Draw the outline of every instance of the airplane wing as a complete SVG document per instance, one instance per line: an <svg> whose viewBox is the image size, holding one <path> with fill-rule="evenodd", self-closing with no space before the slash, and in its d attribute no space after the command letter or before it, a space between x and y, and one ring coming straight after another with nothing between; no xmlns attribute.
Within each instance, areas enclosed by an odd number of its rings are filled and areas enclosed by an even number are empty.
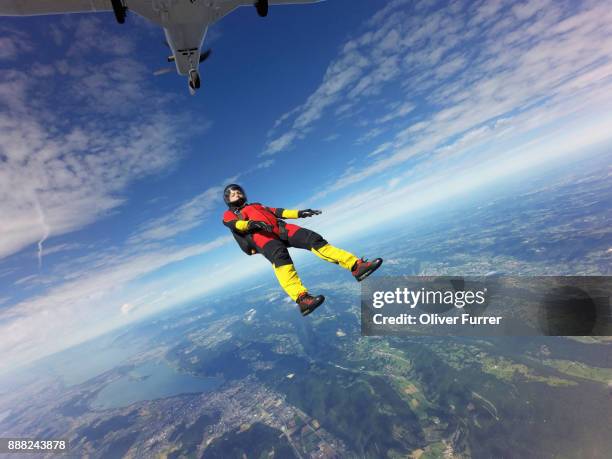
<svg viewBox="0 0 612 459"><path fill-rule="evenodd" d="M73 13L104 11L112 11L111 0L2 0L0 3L0 15L13 16L42 15L52 14Z"/></svg>
<svg viewBox="0 0 612 459"><path fill-rule="evenodd" d="M40 15L105 11L113 11L112 0L0 0L0 16L19 16ZM209 4L213 11L210 23L216 22L240 6L253 6L256 0L212 0ZM123 0L123 4L140 15L156 23L161 24L160 12L154 8L152 0ZM269 0L269 5L285 4L316 3L324 0Z"/></svg>
<svg viewBox="0 0 612 459"><path fill-rule="evenodd" d="M269 4L271 5L280 4L298 4L313 3L317 3L325 0L269 0ZM251 5L255 2L244 1L243 4L247 5Z"/></svg>
<svg viewBox="0 0 612 459"><path fill-rule="evenodd" d="M214 15L211 23L216 22L240 6L253 6L256 0L216 0L213 5ZM296 4L318 3L325 0L269 0L269 5Z"/></svg>
<svg viewBox="0 0 612 459"><path fill-rule="evenodd" d="M19 16L42 15L70 13L78 13L108 11L113 11L113 0L0 0L0 16ZM152 0L124 0L121 2L117 1L116 5L128 7L142 16L156 23L161 24L160 13L154 9ZM123 11L123 20L125 17L125 11Z"/></svg>

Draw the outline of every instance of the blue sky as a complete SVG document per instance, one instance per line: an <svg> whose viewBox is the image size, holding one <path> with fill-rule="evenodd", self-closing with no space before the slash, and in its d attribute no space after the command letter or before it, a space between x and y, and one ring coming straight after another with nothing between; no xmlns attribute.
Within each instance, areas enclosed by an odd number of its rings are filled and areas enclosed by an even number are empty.
<svg viewBox="0 0 612 459"><path fill-rule="evenodd" d="M586 154L612 138L612 13L602 1L467 2L371 1L331 0L313 5L272 7L268 19L259 19L252 8L240 8L210 28L204 46L214 50L202 69L202 90L192 98L183 79L173 73L155 77L151 73L167 64L162 30L131 13L123 27L115 23L111 13L0 19L0 215L0 351L11 358L1 363L0 371L77 343L134 320L270 269L263 257L244 257L219 221L224 208L220 190L234 180L244 184L250 198L273 206L323 208L324 214L307 222L334 242L350 241L357 218L363 235L386 222L412 218L418 210L533 168L556 163L560 158Z"/></svg>

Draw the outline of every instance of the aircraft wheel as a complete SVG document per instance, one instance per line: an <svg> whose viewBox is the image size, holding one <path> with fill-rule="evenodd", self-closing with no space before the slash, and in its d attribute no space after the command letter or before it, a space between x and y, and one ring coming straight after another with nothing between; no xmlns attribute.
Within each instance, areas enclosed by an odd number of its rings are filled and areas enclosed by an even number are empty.
<svg viewBox="0 0 612 459"><path fill-rule="evenodd" d="M111 2L114 14L116 19L119 24L124 24L125 22L127 11L127 7L124 6L121 0L111 0Z"/></svg>
<svg viewBox="0 0 612 459"><path fill-rule="evenodd" d="M199 89L200 87L200 77L197 71L196 72L195 70L190 72L190 86L194 89Z"/></svg>
<svg viewBox="0 0 612 459"><path fill-rule="evenodd" d="M259 16L262 17L266 17L268 14L269 4L268 0L257 0L255 3L255 7Z"/></svg>

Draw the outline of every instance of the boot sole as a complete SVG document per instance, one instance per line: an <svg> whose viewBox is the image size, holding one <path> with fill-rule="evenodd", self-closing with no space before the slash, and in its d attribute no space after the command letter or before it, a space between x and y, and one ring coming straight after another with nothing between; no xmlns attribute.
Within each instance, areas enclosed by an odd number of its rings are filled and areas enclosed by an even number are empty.
<svg viewBox="0 0 612 459"><path fill-rule="evenodd" d="M358 282L360 282L366 278L379 268L382 264L383 260L381 259L379 263L376 265L375 265L367 271L363 273L359 276L357 277L356 275L355 277Z"/></svg>
<svg viewBox="0 0 612 459"><path fill-rule="evenodd" d="M311 313L321 305L322 305L325 300L324 296L320 303L316 304L310 308L305 311L301 312L302 316L304 316L304 317L310 314Z"/></svg>

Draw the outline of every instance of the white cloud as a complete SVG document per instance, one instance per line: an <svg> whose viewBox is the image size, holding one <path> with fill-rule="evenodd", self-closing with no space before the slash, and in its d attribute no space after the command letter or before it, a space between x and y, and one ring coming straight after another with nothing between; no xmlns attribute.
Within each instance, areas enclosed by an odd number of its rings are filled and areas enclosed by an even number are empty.
<svg viewBox="0 0 612 459"><path fill-rule="evenodd" d="M385 19L388 19L388 16L397 9L410 3L412 3L412 0L392 0L386 4L383 8L378 10L371 18L368 23L369 26L377 26L381 24Z"/></svg>
<svg viewBox="0 0 612 459"><path fill-rule="evenodd" d="M0 208L4 217L0 223L0 231L3 235L0 245L0 258L12 254L41 239L47 234L55 236L79 229L91 223L122 203L123 199L117 196L132 180L163 170L176 159L176 141L172 131L172 121L161 116L150 119L148 126L141 126L135 123L119 132L112 128L97 128L86 133L76 130L72 131L73 136L58 136L53 134L48 123L44 126L32 115L29 119L23 116L17 119L0 114L0 150L6 158L0 170ZM44 215L44 222L41 222L39 208Z"/></svg>
<svg viewBox="0 0 612 459"><path fill-rule="evenodd" d="M131 40L125 40L125 36L118 33L109 34L105 33L101 29L103 22L101 19L92 15L85 15L77 21L70 24L69 27L76 25L75 29L71 31L72 37L66 55L71 58L89 53L93 53L120 56L126 56L133 55L136 50L136 44ZM100 33L104 33L104 40L100 40Z"/></svg>
<svg viewBox="0 0 612 459"><path fill-rule="evenodd" d="M388 150L393 146L393 142L385 142L377 147L377 148L368 155L368 157L375 156L380 154Z"/></svg>
<svg viewBox="0 0 612 459"><path fill-rule="evenodd" d="M362 143L366 143L381 135L384 131L385 130L380 127L374 127L366 132L356 140L357 145L358 144Z"/></svg>
<svg viewBox="0 0 612 459"><path fill-rule="evenodd" d="M401 183L401 179L399 177L395 177L388 181L388 185L389 189L392 189L396 187Z"/></svg>
<svg viewBox="0 0 612 459"><path fill-rule="evenodd" d="M393 142L394 151L390 156L380 157L359 169L353 169L327 186L317 196L322 197L345 187L399 167L408 161L422 160L437 153L447 155L458 149L445 146L452 143L457 147L484 143L505 134L519 135L561 120L568 115L600 111L612 106L612 75L609 58L612 47L612 13L600 4L592 2L572 16L572 6L566 3L565 19L559 22L563 15L557 10L540 4L533 14L524 13L525 21L518 21L511 10L503 10L502 17L496 16L496 23L485 22L479 32L478 43L472 43L473 33L461 33L463 20L470 17L465 14L453 16L444 9L423 17L412 17L401 30L405 37L398 45L399 54L407 45L401 83L410 99L419 96L425 99L427 107L417 107L414 111L421 119L398 131ZM502 4L486 4L480 7L480 11L498 14ZM368 53L356 44L350 47L351 52ZM496 124L499 118L504 118L505 129ZM467 52L451 52L449 45ZM374 78L372 74L364 73L363 79ZM503 22L507 28L505 32L498 26ZM396 115L390 110L389 119ZM430 35L433 26L436 32Z"/></svg>
<svg viewBox="0 0 612 459"><path fill-rule="evenodd" d="M83 244L75 243L62 243L60 244L56 244L49 246L45 247L44 252L46 256L57 253L68 251L73 251L79 249L84 248Z"/></svg>
<svg viewBox="0 0 612 459"><path fill-rule="evenodd" d="M366 156L373 161L361 161L361 168L348 163L346 172L321 188L312 198L316 201L367 179L400 172L407 163L414 174L450 156L464 157L472 148L514 138L566 121L568 117L608 112L612 106L612 69L609 57L612 51L612 13L599 2L589 2L577 10L568 3L537 7L537 13L525 14L525 19L518 23L514 13L497 2L484 2L476 7L481 15L476 26L472 15L445 9L422 16L411 17L403 27L393 24L404 38L403 71L397 81L407 92L406 105L417 98L425 99L413 110L411 124L398 130L396 136ZM371 55L376 43L371 37L380 32L369 30L361 38L350 40L344 48L365 56ZM494 21L485 20L490 14L499 14ZM395 113L390 108L388 122L394 118ZM480 32L476 38L473 30Z"/></svg>
<svg viewBox="0 0 612 459"><path fill-rule="evenodd" d="M303 103L281 115L270 131L264 154L283 152L317 129L316 123L329 112L350 120L389 86L401 92L396 104L374 119L386 129L397 128L397 133L370 153L366 161L360 159L310 200L310 207L326 198L325 219L311 219L328 238L350 238L354 221L359 217L364 229L466 191L478 185L609 139L611 91L612 12L597 2L581 4L576 12L565 3L504 6L503 2L456 3L435 11L424 1L408 13L405 1L395 0L373 16L361 33L347 41L322 77L321 84ZM0 100L20 121L0 115L0 212L9 217L0 221L0 258L28 246L33 250L46 233L36 208L37 197L52 237L85 227L123 204L123 191L135 180L170 168L177 158L177 118L167 116L146 83L146 69L128 58L130 45L120 49L95 48L105 60L91 75L81 48L101 24L85 21L74 34L85 41L74 44L66 56L37 69L38 74L58 74L65 78L64 87L72 87L79 104L78 117L64 120L61 102L54 113L44 109L22 72L4 70L0 76ZM4 365L29 360L79 342L162 307L168 306L269 266L264 259L255 257L199 274L191 272L187 279L165 275L162 280L146 281L159 268L172 267L231 242L227 236L203 245L175 246L167 240L198 225L211 212L211 203L221 198L219 185L201 193L162 216L143 223L125 247L113 247L57 264L55 274L65 279L43 295L17 302L0 313L0 351L13 359ZM367 187L360 187L347 198L331 199L333 194L366 179L373 179ZM526 144L523 137L543 128L554 129L552 136ZM108 111L121 119L121 130L99 115ZM130 105L151 103L134 118L126 112ZM71 41L70 32L62 28L58 43ZM272 165L271 159L243 173ZM573 122L578 116L589 121L578 127ZM32 277L21 284L42 280Z"/></svg>
<svg viewBox="0 0 612 459"><path fill-rule="evenodd" d="M172 211L161 217L153 219L140 226L128 240L129 243L140 243L144 241L154 241L167 239L194 228L201 224L204 218L209 215L212 210L215 209L222 200L223 186L216 186L208 189L186 202L182 204Z"/></svg>
<svg viewBox="0 0 612 459"><path fill-rule="evenodd" d="M381 117L377 118L375 122L379 124L386 123L395 119L403 117L413 111L416 106L412 103L408 101L397 105L399 106L387 114Z"/></svg>
<svg viewBox="0 0 612 459"><path fill-rule="evenodd" d="M38 277L39 276L35 274L33 275L29 275L25 277L21 278L14 282L15 285L18 285L30 282Z"/></svg>
<svg viewBox="0 0 612 459"><path fill-rule="evenodd" d="M326 72L322 83L303 105L283 115L275 124L273 129L277 127L291 115L299 113L288 131L268 142L262 154L274 154L289 148L295 140L303 137L310 126L323 115L324 110L339 100L343 91L357 80L361 73L361 68L369 64L359 53L348 51L343 57L329 66Z"/></svg>
<svg viewBox="0 0 612 459"><path fill-rule="evenodd" d="M215 250L231 242L231 237L224 236L206 243L175 247L166 246L150 252L141 248L131 251L123 249L119 256L101 252L90 255L85 270L72 278L42 294L22 301L0 310L0 352L9 357L0 364L0 371L20 365L78 343L125 323L122 318L129 314L134 320L180 301L203 293L235 280L237 276L251 273L254 268L243 270L230 264L220 270L203 272L198 276L192 273L186 280L183 272L177 279L171 276L155 282L156 290L152 290L152 285L134 286L135 281L162 268ZM83 260L72 259L69 268L75 275L76 266L83 265ZM173 291L160 298L160 290ZM123 304L120 308L115 307L117 303ZM185 285L186 281L196 285ZM261 269L263 264L255 268Z"/></svg>
<svg viewBox="0 0 612 459"><path fill-rule="evenodd" d="M133 303L124 303L120 308L121 314L126 315L130 313L135 307Z"/></svg>
<svg viewBox="0 0 612 459"><path fill-rule="evenodd" d="M56 46L60 46L63 44L65 35L61 28L58 25L54 24L49 24L47 31L47 32Z"/></svg>
<svg viewBox="0 0 612 459"><path fill-rule="evenodd" d="M579 97L563 101L562 88L574 81L589 79L585 75L602 79L608 76L609 57L612 50L612 12L599 2L584 3L579 7L570 2L542 1L522 3L509 7L502 2L490 1L477 3L459 2L441 7L419 2L411 12L403 1L390 2L373 16L361 34L348 40L326 71L321 85L305 102L282 116L283 122L296 113L293 125L267 145L266 153L276 153L285 150L315 130L314 125L328 110L345 119L356 115L359 107L372 100L389 84L399 84L404 90L403 111L390 111L375 120L384 123L411 114L432 113L410 126L401 128L395 140L396 148L419 144L420 150L413 148L409 155L405 148L392 159L386 158L352 175L356 178L342 182L349 185L412 158L415 154L428 152L424 149L440 145L499 117L511 118L517 113L538 109L538 105L551 98L566 112L570 104L580 105ZM374 138L380 131L372 130L361 135L360 142ZM423 136L432 135L438 142L422 142ZM425 100L418 105L410 103L418 98ZM341 92L327 91L331 87Z"/></svg>
<svg viewBox="0 0 612 459"><path fill-rule="evenodd" d="M328 203L323 208L325 219L316 219L313 228L322 233L329 241L338 241L355 236L353 229L355 220L359 220L361 233L394 219L405 218L410 215L417 216L419 209L428 208L447 199L459 199L466 193L509 176L520 174L524 170L545 167L546 163L552 164L572 155L581 155L590 148L608 143L612 140L612 133L609 129L612 117L607 113L561 125L544 136L514 144L500 144L499 150L492 155L474 157L471 161L454 164L448 162L448 157L441 156L430 159L427 169L415 176L409 171L394 175L387 181ZM319 198L315 195L308 203L315 205ZM466 150L466 146L456 146L457 150Z"/></svg>
<svg viewBox="0 0 612 459"><path fill-rule="evenodd" d="M323 141L328 142L334 141L340 137L340 135L336 133L332 134L331 134L324 138Z"/></svg>
<svg viewBox="0 0 612 459"><path fill-rule="evenodd" d="M12 60L23 54L29 54L34 48L29 36L25 32L6 27L1 27L0 30L0 42L0 60Z"/></svg>
<svg viewBox="0 0 612 459"><path fill-rule="evenodd" d="M139 63L123 56L134 47L130 39L121 38L121 51L95 37L110 36L98 19L85 18L69 22L77 31L61 30L69 35L73 46L65 52L70 56L70 63L61 78L48 79L51 91L41 93L35 81L27 78L17 64L13 70L3 70L0 79L0 104L8 108L0 113L0 214L4 215L0 223L0 258L6 257L28 247L54 237L84 228L124 203L123 193L130 184L146 176L170 170L180 155L179 145L185 133L181 114L167 115L163 105L165 97L146 83L146 71ZM80 49L92 40L96 43L86 54ZM57 68L64 58L61 54L50 66ZM89 56L97 52L95 65ZM44 247L38 247L39 254L45 254ZM74 39L80 37L85 41L76 43Z"/></svg>
<svg viewBox="0 0 612 459"><path fill-rule="evenodd" d="M274 140L269 142L263 154L274 154L279 152L287 148L297 136L297 132L288 132Z"/></svg>

